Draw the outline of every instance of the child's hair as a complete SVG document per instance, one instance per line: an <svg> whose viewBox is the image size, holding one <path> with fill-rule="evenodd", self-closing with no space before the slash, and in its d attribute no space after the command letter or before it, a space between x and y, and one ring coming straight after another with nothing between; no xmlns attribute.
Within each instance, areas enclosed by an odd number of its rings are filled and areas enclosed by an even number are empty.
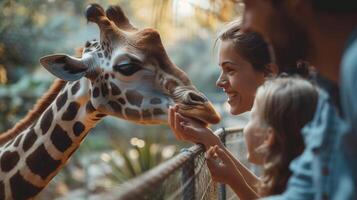
<svg viewBox="0 0 357 200"><path fill-rule="evenodd" d="M241 56L251 64L254 70L261 72L267 75L271 74L270 70L267 66L272 62L270 56L269 49L268 45L260 34L253 32L245 32L247 33L241 31L241 24L240 20L234 20L227 24L219 34L215 42L215 47L218 41L231 41L235 49L239 54ZM296 61L296 65L290 66L279 66L279 73L286 73L290 75L297 74L306 78L309 74L309 64L304 61Z"/></svg>
<svg viewBox="0 0 357 200"><path fill-rule="evenodd" d="M290 162L299 155L301 154L304 148L304 143L301 131L302 127L307 123L312 120L317 104L318 96L318 92L316 87L308 81L304 79L296 77L281 77L266 81L263 85L258 88L255 99L258 109L259 114L265 123L274 130L274 137L273 144L265 148L264 173L262 177L262 182L259 186L260 195L265 196L282 193L285 189L288 180L291 174L289 167Z"/></svg>

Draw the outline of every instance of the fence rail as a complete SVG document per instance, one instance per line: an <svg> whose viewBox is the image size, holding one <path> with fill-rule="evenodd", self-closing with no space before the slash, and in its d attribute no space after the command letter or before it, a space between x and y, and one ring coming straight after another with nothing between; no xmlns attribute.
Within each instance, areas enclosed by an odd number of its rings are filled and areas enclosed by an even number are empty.
<svg viewBox="0 0 357 200"><path fill-rule="evenodd" d="M197 169L195 165L195 161L198 156L202 156L204 149L202 145L195 145L186 149L182 149L180 153L143 174L124 183L119 187L107 192L105 197L102 199L128 200L151 199L147 197L147 194L154 193L157 191L166 179L176 172L181 171L181 182L180 186L181 198L183 200L194 200L196 191L195 190L196 180L195 173L199 173L201 169ZM242 128L221 128L213 132L222 140L223 144L227 135L242 132ZM216 191L216 199L222 200L226 200L226 187L222 183L217 186L214 186ZM202 163L201 168L206 164ZM156 198L159 199L167 199L165 198ZM208 197L208 199L212 199L212 197ZM205 184L209 187L209 184ZM169 199L175 199L174 197Z"/></svg>

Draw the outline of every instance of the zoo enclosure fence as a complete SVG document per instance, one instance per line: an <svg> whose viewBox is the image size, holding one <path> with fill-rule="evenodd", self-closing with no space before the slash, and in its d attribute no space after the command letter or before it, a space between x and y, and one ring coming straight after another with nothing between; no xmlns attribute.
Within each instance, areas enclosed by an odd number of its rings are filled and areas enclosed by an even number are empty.
<svg viewBox="0 0 357 200"><path fill-rule="evenodd" d="M182 149L180 153L145 173L124 183L117 187L110 190L103 195L101 199L116 200L138 200L142 199L153 200L174 200L178 199L183 200L206 200L216 199L220 200L237 199L233 193L223 184L216 183L212 181L210 174L206 165L206 160L204 156L204 149L202 145L195 145L189 148ZM242 128L220 128L214 132L229 149L234 148L234 152L239 152L244 153L245 149L242 134Z"/></svg>

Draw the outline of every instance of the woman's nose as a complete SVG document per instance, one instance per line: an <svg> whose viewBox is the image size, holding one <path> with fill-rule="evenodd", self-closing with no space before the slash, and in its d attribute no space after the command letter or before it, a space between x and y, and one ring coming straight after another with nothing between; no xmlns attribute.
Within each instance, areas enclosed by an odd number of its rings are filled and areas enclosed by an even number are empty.
<svg viewBox="0 0 357 200"><path fill-rule="evenodd" d="M226 87L228 82L227 81L222 75L222 73L218 79L217 79L216 83L217 87L224 88Z"/></svg>

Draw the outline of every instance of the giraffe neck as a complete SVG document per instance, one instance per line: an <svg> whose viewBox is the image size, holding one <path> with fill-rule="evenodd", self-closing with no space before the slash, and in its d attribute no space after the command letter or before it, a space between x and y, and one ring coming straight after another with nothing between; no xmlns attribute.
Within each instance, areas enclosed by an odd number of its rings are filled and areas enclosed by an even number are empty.
<svg viewBox="0 0 357 200"><path fill-rule="evenodd" d="M89 89L89 82L86 78L79 81L68 83L53 102L39 118L39 119L26 130L0 148L0 199L27 199L32 198L38 194L59 171L65 164L68 159L79 146L83 139L88 133L104 115L96 111L90 102Z"/></svg>

